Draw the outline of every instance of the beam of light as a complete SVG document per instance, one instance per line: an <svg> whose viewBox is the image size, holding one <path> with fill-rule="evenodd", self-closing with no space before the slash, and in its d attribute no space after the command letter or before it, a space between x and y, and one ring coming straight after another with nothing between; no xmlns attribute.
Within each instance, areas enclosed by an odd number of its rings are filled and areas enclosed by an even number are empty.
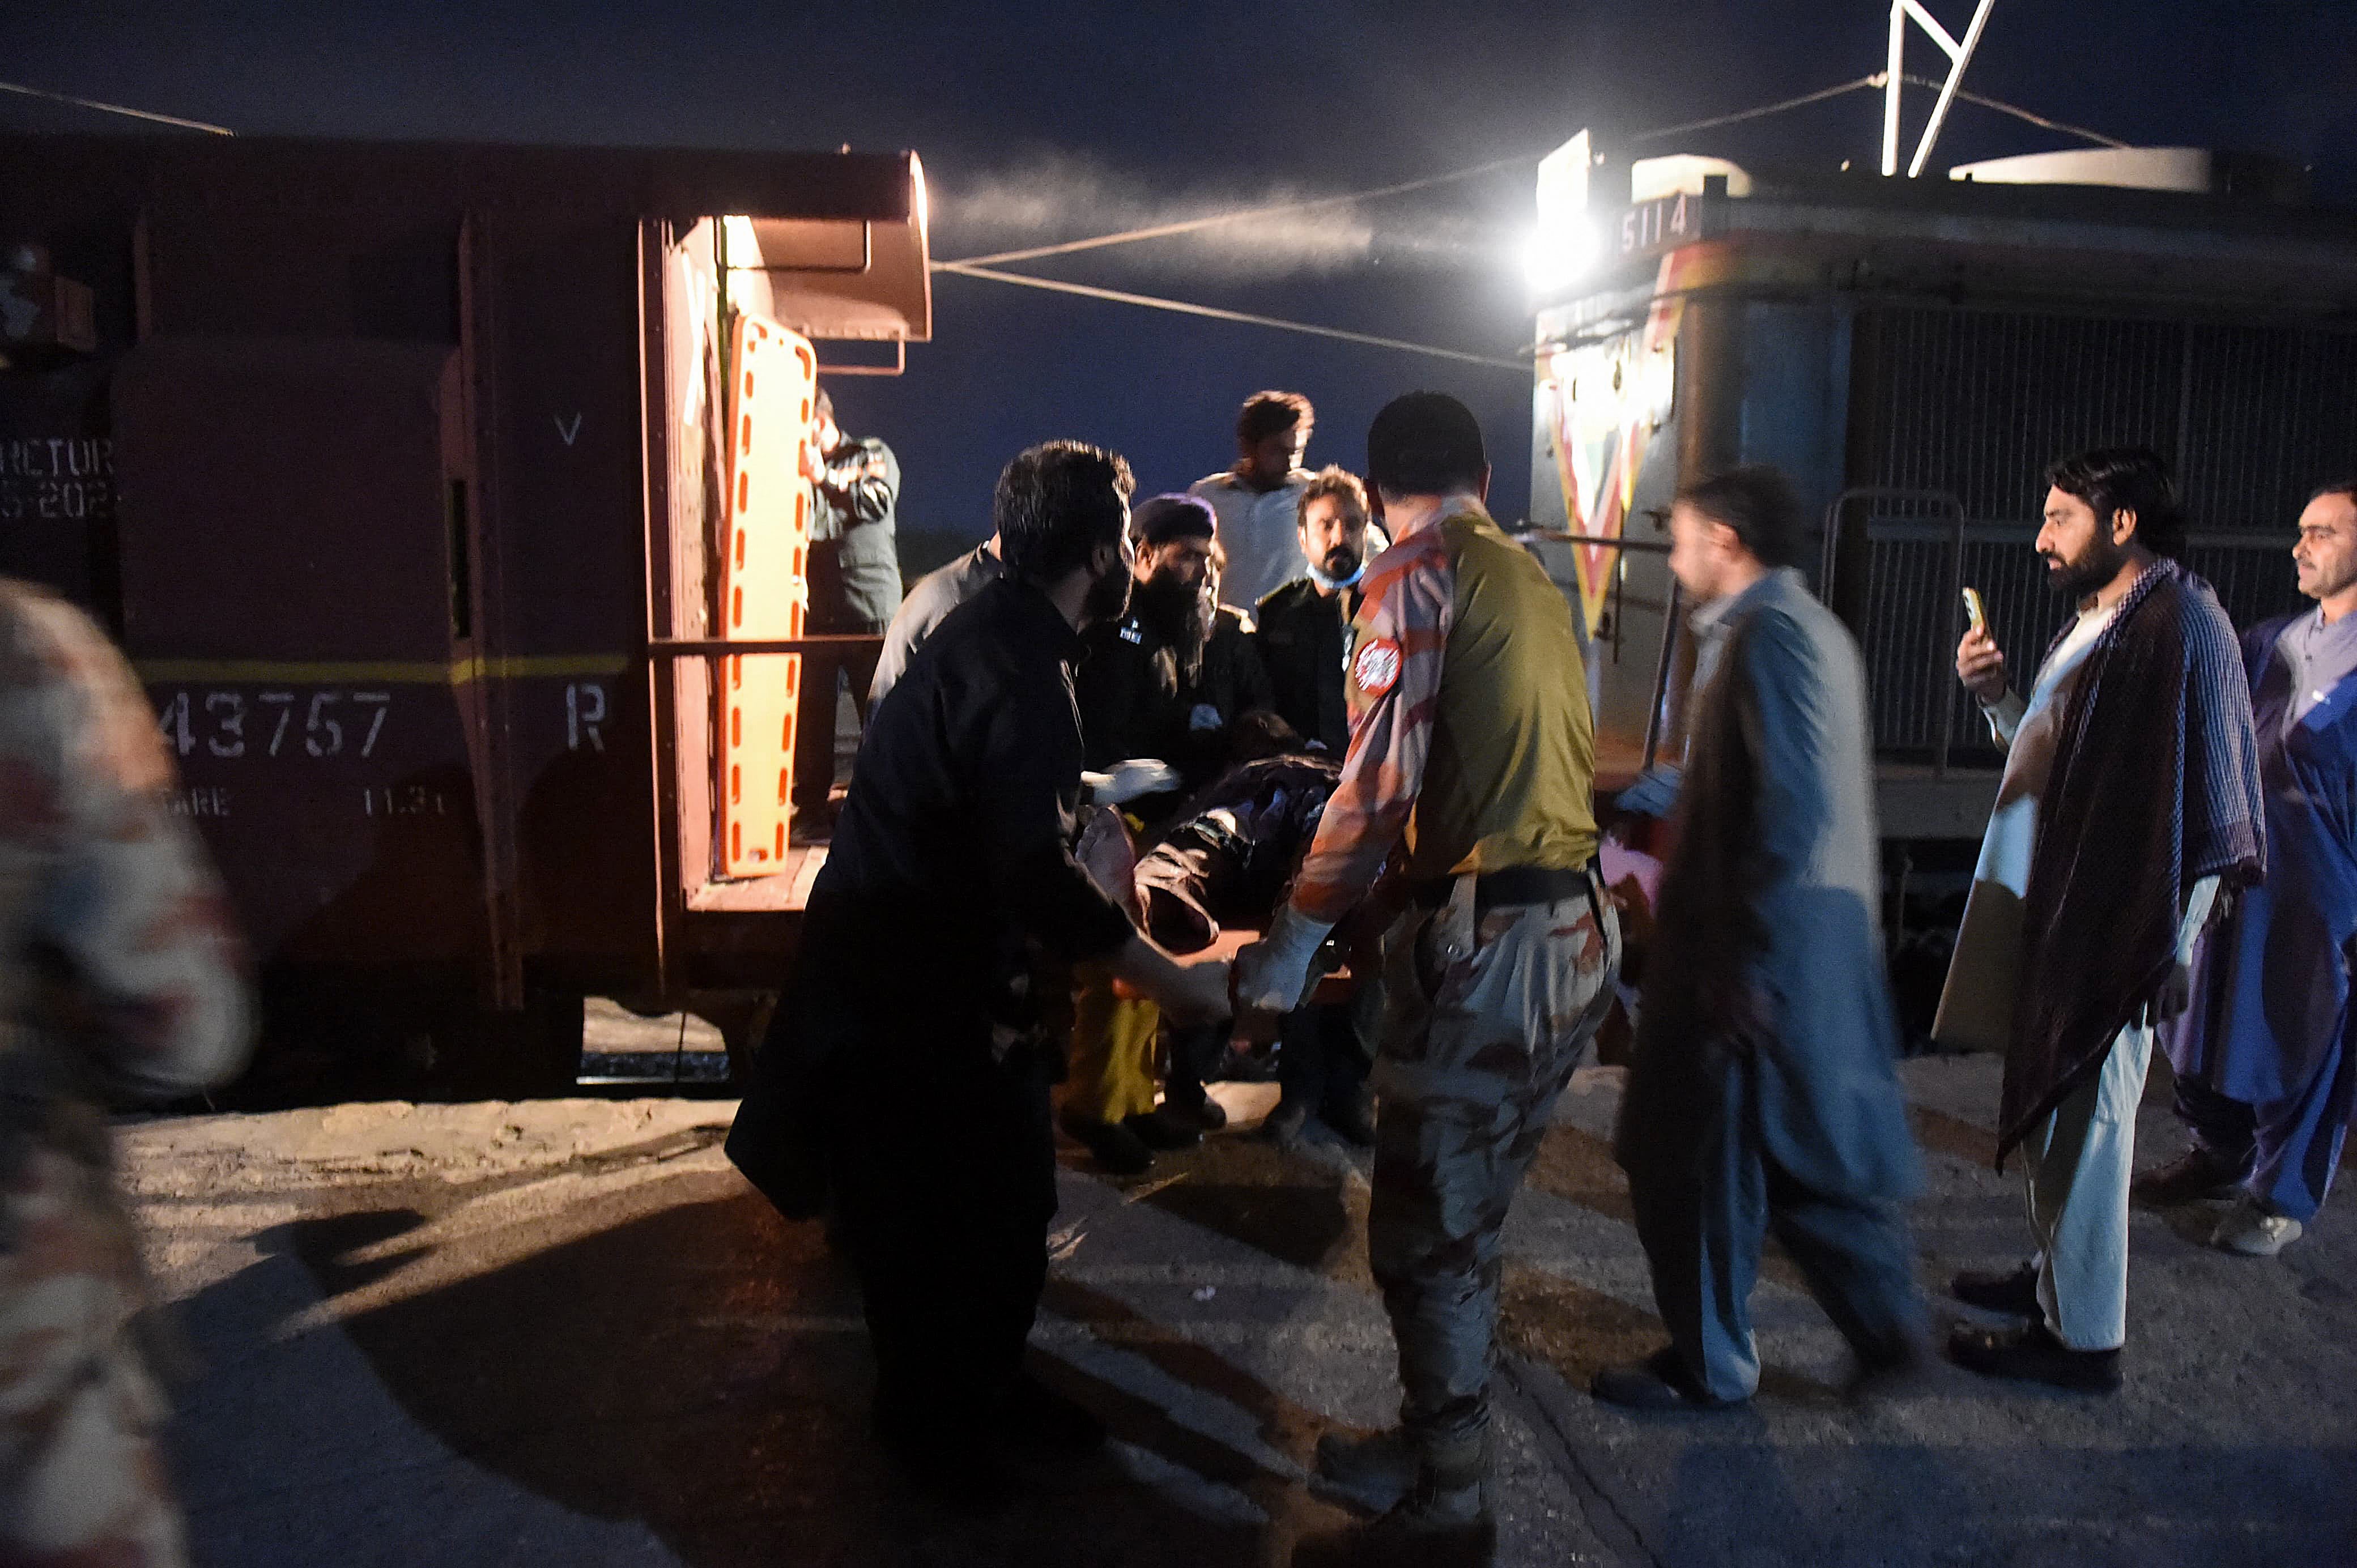
<svg viewBox="0 0 2357 1568"><path fill-rule="evenodd" d="M231 136L236 134L229 128L211 124L62 93L6 81L0 81L0 90L38 99L224 136Z"/></svg>
<svg viewBox="0 0 2357 1568"><path fill-rule="evenodd" d="M1467 167L1335 196L1262 201L1226 210L1165 220L1136 222L1120 230L1074 240L955 258L955 264L989 267L1204 232L1228 225L1263 223L1343 209L1534 164L1543 155L1532 153L1485 161ZM1000 179L969 197L951 196L942 204L950 224L980 221L1003 228L1043 228L1068 210L1084 209L1098 215L1122 200L1092 170L1049 167L1030 179ZM1633 144L1762 118L1884 83L1880 72L1730 113L1633 134L1627 140ZM1322 224L1310 228L1277 227L1234 250L1299 251L1312 263L1326 259L1315 252L1367 248L1363 224L1348 232Z"/></svg>
<svg viewBox="0 0 2357 1568"><path fill-rule="evenodd" d="M958 265L993 266L1193 233L1229 224L1298 215L1346 207L1480 177L1534 161L1534 155L1501 158L1454 171L1338 196L1275 201L1185 219L1141 225L1115 232L1021 249L955 259ZM963 208L966 203L953 198L952 206Z"/></svg>
<svg viewBox="0 0 2357 1568"><path fill-rule="evenodd" d="M1528 376L1531 364L1374 335L1069 282L1001 271L962 262L935 262L932 270L963 276L1245 325L1263 327L1505 370Z"/></svg>
<svg viewBox="0 0 2357 1568"><path fill-rule="evenodd" d="M957 264L987 267L1200 233L1223 227L1329 211L1468 179L1536 162L1541 155L1528 154L1491 160L1452 171L1336 196L1262 202L1228 210L1145 223L1080 239L957 258ZM1066 206L1085 206L1103 212L1103 189L1084 180L1081 197L1059 204L1040 195L1027 210L1019 210L1021 182L1005 182L965 205L953 196L945 206L953 218L970 215L976 205L990 209L989 219L1000 227L1043 227ZM1626 139L1631 145L1738 124L1804 107L1859 91L1889 87L1889 74L1878 71L1818 90L1736 112L1633 134ZM2047 128L2110 147L2127 145L2097 132L2042 116L2018 105L1958 88L1955 98ZM1352 236L1320 226L1318 235L1299 231L1260 237L1265 249L1333 252L1348 247ZM1944 84L1908 73L1904 84L1938 89ZM1233 248L1239 253L1253 247L1249 241ZM1265 270L1232 264L1228 270ZM1311 262L1331 259L1312 254Z"/></svg>

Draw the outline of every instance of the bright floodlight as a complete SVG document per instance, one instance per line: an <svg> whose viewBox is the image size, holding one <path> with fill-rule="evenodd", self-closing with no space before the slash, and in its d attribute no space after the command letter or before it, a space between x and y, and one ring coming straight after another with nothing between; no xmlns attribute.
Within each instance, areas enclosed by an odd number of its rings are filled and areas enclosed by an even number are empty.
<svg viewBox="0 0 2357 1568"><path fill-rule="evenodd" d="M1524 242L1522 257L1525 276L1532 293L1542 295L1554 294L1578 281L1592 268L1600 249L1595 227L1583 219L1563 219L1542 224Z"/></svg>

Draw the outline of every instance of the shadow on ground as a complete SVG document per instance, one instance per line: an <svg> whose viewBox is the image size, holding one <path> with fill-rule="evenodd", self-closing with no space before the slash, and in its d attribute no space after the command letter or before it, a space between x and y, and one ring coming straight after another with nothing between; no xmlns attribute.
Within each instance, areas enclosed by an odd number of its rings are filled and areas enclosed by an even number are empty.
<svg viewBox="0 0 2357 1568"><path fill-rule="evenodd" d="M931 1507L899 1484L866 1433L871 1367L854 1284L813 1226L787 1225L730 1174L697 1172L566 1205L568 1240L534 1251L523 1226L427 1236L436 1220L483 1189L419 1187L370 1208L298 1222L269 1237L307 1268L322 1297L353 1296L339 1325L404 1412L459 1457L590 1519L642 1521L683 1563L705 1568L740 1564L1027 1564L1043 1568L1253 1563L1262 1531L1252 1520L1192 1513L1126 1471L1118 1453L1082 1469L1038 1476L1037 1494L997 1517L979 1520ZM1173 1465L1257 1489L1253 1466L1075 1372L1050 1362L1042 1370L1112 1417L1117 1436ZM200 1297L188 1305L190 1322L246 1315ZM427 1289L402 1287L420 1269L442 1277Z"/></svg>

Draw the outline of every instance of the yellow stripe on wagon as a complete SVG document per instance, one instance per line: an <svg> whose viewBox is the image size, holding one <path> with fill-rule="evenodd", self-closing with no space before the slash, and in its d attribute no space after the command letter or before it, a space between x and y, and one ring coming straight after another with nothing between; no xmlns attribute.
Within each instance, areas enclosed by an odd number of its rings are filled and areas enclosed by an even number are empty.
<svg viewBox="0 0 2357 1568"><path fill-rule="evenodd" d="M143 683L369 685L416 684L457 686L485 679L571 678L623 675L633 660L620 653L578 655L520 655L488 658L478 656L446 662L382 660L322 661L250 660L140 660L134 662Z"/></svg>

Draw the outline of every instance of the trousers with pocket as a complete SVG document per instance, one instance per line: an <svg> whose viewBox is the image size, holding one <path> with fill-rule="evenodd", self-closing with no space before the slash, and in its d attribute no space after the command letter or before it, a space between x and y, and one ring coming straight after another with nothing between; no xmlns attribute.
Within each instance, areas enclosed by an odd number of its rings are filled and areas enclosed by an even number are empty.
<svg viewBox="0 0 2357 1568"><path fill-rule="evenodd" d="M1398 1344L1404 1429L1425 1447L1454 1443L1487 1428L1501 1275L1501 1231L1513 1197L1548 1126L1556 1101L1609 1005L1621 950L1617 916L1591 874L1587 892L1548 902L1477 908L1473 875L1458 877L1438 909L1411 908L1386 937L1386 1020L1372 1079L1379 1100L1369 1231L1372 1264Z"/></svg>

